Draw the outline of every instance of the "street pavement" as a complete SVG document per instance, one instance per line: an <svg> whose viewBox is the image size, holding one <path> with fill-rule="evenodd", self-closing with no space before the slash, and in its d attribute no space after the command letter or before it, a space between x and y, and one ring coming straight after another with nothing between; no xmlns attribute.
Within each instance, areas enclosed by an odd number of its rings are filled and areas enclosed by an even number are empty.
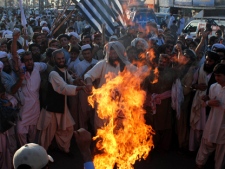
<svg viewBox="0 0 225 169"><path fill-rule="evenodd" d="M179 152L174 148L172 150L168 152L153 150L150 154L146 160L137 161L134 166L134 169L195 169L195 155L177 153ZM53 158L55 162L50 164L50 169L84 169L82 157L77 146L75 142L75 141L74 137L71 141L71 151L73 155L69 156L61 152L54 150L48 152ZM214 168L213 159L213 155L208 161L206 165L205 169L212 169Z"/></svg>

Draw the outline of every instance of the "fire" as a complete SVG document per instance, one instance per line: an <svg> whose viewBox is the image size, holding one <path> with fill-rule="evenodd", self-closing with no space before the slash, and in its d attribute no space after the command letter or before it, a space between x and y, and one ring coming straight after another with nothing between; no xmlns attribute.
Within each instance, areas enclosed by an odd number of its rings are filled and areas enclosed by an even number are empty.
<svg viewBox="0 0 225 169"><path fill-rule="evenodd" d="M154 84L158 82L159 72L157 66L154 70L154 74L155 76L153 82L152 80L152 84Z"/></svg>
<svg viewBox="0 0 225 169"><path fill-rule="evenodd" d="M94 162L95 168L100 169L113 169L116 163L117 168L126 169L131 169L136 160L146 159L150 151L153 147L152 135L154 134L151 126L145 125L144 114L146 113L143 108L143 104L145 100L146 93L140 87L141 80L138 76L131 73L125 70L124 72L115 77L111 74L108 74L107 79L108 79L105 85L98 89L93 89L93 95L88 98L89 102L93 107L96 102L98 106L97 110L98 116L102 119L107 119L107 123L102 128L97 130L97 135L93 140L98 140L96 146L102 153L94 156Z"/></svg>

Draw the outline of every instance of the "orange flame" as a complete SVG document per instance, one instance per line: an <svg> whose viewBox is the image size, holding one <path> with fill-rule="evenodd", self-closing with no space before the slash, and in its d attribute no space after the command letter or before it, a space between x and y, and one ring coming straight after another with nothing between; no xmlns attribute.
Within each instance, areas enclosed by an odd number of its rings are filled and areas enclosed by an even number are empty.
<svg viewBox="0 0 225 169"><path fill-rule="evenodd" d="M143 108L143 104L145 100L146 93L140 87L141 80L138 76L131 73L127 71L122 72L116 77L112 79L113 74L108 74L107 82L101 88L97 89L93 89L93 95L88 98L89 102L93 107L96 101L98 105L97 111L98 115L101 119L106 119L109 121L102 128L97 130L97 136L93 139L98 141L96 146L102 153L94 156L94 162L95 168L100 169L113 169L116 163L117 168L125 169L132 168L136 160L140 160L141 158L146 159L150 151L153 147L152 135L154 134L151 126L145 125L144 114L146 113Z"/></svg>

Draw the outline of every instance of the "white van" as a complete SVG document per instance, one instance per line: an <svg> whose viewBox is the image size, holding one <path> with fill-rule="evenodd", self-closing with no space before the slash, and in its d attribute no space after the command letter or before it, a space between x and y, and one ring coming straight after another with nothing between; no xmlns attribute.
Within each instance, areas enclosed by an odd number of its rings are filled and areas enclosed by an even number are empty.
<svg viewBox="0 0 225 169"><path fill-rule="evenodd" d="M195 20L190 21L185 27L183 31L183 33L189 34L194 38L195 38L197 33L199 29L203 28L204 30L206 27L206 20L195 19ZM212 31L209 36L209 37L214 36L215 36L215 32L220 29L218 25L215 25L218 24L216 21L214 22L217 24L211 26Z"/></svg>

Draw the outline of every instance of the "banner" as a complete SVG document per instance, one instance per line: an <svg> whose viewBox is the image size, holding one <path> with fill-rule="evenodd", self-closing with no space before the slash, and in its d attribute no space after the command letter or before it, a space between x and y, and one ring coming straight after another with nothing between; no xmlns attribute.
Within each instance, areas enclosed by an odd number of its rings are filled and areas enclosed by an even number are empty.
<svg viewBox="0 0 225 169"><path fill-rule="evenodd" d="M187 6L192 6L192 0L174 0L174 5Z"/></svg>
<svg viewBox="0 0 225 169"><path fill-rule="evenodd" d="M223 0L215 0L215 5L218 6L225 6L225 1Z"/></svg>
<svg viewBox="0 0 225 169"><path fill-rule="evenodd" d="M172 7L173 5L173 0L159 0L159 6L162 7Z"/></svg>
<svg viewBox="0 0 225 169"><path fill-rule="evenodd" d="M208 6L213 7L214 5L214 0L193 0L193 6Z"/></svg>

